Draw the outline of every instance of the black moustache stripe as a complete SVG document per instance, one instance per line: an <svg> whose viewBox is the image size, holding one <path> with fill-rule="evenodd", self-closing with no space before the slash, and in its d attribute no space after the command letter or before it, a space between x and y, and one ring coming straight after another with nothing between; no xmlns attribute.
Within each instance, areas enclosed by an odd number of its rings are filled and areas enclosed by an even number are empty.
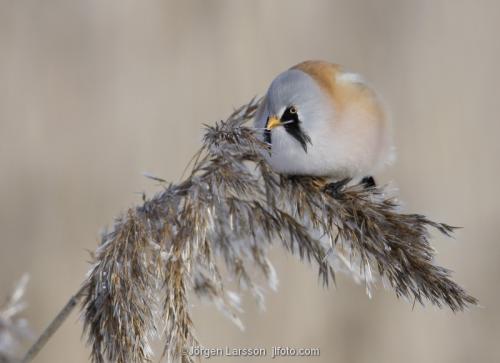
<svg viewBox="0 0 500 363"><path fill-rule="evenodd" d="M264 142L265 142L269 144L273 143L272 142L271 134L271 130L267 129L265 129L264 132L263 136L264 138Z"/></svg>
<svg viewBox="0 0 500 363"><path fill-rule="evenodd" d="M311 139L301 128L298 120L296 121L292 122L292 123L284 125L286 131L294 138L298 141L306 153L307 153L307 148L308 144L312 144Z"/></svg>

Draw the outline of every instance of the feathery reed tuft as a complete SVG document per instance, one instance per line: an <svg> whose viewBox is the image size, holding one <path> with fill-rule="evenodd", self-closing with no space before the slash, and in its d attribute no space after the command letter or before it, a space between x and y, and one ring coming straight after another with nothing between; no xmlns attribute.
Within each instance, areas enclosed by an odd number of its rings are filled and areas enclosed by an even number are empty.
<svg viewBox="0 0 500 363"><path fill-rule="evenodd" d="M6 299L0 306L0 363L14 363L19 361L15 356L19 349L23 340L30 340L33 338L31 330L28 325L27 320L21 317L20 313L25 310L26 306L24 299L27 284L29 279L28 275L24 275L16 285L12 292L8 295Z"/></svg>
<svg viewBox="0 0 500 363"><path fill-rule="evenodd" d="M238 296L225 289L217 258L221 257L227 271L242 289L248 289L259 303L263 302L262 288L256 283L255 270L261 273L273 289L277 284L277 277L268 258L269 247L278 240L288 252L317 265L320 280L327 286L334 279L336 271L349 272L356 280L364 280L368 289L378 275L398 295L424 304L426 299L437 306L447 306L456 312L476 303L476 299L451 280L449 271L434 264L434 252L429 243L429 229L434 228L446 235L453 232L453 227L432 221L421 215L399 213L396 201L381 187L354 185L347 180L331 184L322 178L281 176L273 172L263 156L269 146L259 140L254 129L245 124L254 117L259 101L253 100L248 104L238 109L227 119L207 127L202 147L194 159L191 173L183 183L167 185L164 190L118 219L111 231L104 234L101 244L93 256L93 266L85 283L84 318L88 341L92 348L92 361L98 363L106 361L122 363L152 361L150 339L164 331L165 341L164 354L169 362L191 363L193 359L184 352L196 342L188 302L191 293L211 301L240 327Z"/></svg>

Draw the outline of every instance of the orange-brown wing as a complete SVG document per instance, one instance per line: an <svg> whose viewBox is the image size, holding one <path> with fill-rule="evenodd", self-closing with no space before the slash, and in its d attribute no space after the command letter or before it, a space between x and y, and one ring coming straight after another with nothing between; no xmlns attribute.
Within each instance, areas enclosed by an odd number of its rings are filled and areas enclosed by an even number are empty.
<svg viewBox="0 0 500 363"><path fill-rule="evenodd" d="M324 61L310 60L295 65L292 69L301 70L313 78L331 99L337 111L337 122L346 121L341 115L356 110L367 116L370 121L385 124L385 116L381 105L374 91L363 82L359 76L342 70L341 66Z"/></svg>

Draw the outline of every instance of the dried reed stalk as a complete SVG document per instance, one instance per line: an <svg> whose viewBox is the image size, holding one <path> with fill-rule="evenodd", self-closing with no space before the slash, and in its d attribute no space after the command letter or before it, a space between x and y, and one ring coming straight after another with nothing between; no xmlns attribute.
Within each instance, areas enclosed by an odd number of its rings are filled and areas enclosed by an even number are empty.
<svg viewBox="0 0 500 363"><path fill-rule="evenodd" d="M367 288L377 276L399 295L422 304L427 300L438 306L447 306L454 311L460 311L477 301L451 280L449 271L434 264L434 251L429 243L429 229L434 228L448 236L454 228L445 224L434 222L421 215L400 213L396 201L381 187L368 188L343 181L333 184L319 178L281 176L273 172L263 156L269 146L258 140L254 129L246 124L253 118L259 102L254 100L232 114L228 119L206 127L203 146L194 159L191 174L183 183L169 185L161 192L117 219L112 230L103 235L102 242L93 256L93 266L84 285L85 294L83 304L85 332L92 349L92 362L99 363L107 361L121 363L148 362L154 358L150 344L152 338L164 335L164 354L168 362L190 363L194 360L184 352L196 342L188 302L190 293L210 300L238 325L238 297L225 289L217 257L221 257L228 272L241 288L249 289L259 302L263 300L253 269L260 271L273 289L277 282L274 270L268 258L268 248L278 240L287 251L317 265L320 279L326 286L335 277L335 271L343 270L366 282Z"/></svg>

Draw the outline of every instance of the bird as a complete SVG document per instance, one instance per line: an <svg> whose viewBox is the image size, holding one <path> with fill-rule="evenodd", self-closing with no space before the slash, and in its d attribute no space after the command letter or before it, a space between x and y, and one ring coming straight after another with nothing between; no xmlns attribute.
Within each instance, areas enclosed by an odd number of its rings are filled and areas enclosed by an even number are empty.
<svg viewBox="0 0 500 363"><path fill-rule="evenodd" d="M269 146L265 156L272 169L279 174L321 177L333 181L357 180L369 187L376 185L374 175L394 160L394 150L391 124L379 96L359 74L345 70L341 65L319 60L309 60L298 64L279 74L271 83L256 113L254 124L260 139Z"/></svg>

